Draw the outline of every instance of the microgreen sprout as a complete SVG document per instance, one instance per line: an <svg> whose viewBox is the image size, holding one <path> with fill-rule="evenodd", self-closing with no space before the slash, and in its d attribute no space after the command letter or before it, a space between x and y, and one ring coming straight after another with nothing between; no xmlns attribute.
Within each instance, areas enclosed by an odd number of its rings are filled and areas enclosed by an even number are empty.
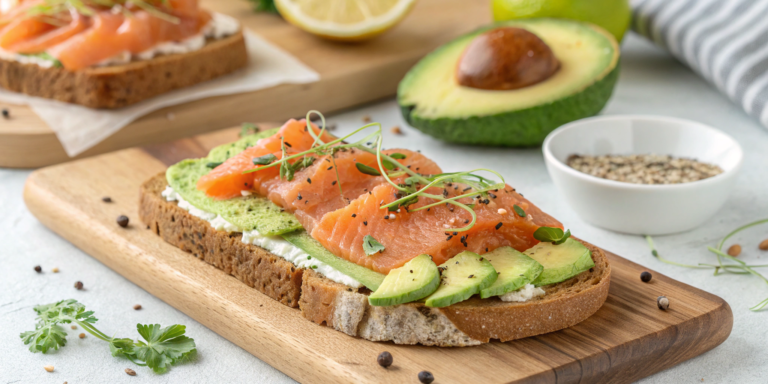
<svg viewBox="0 0 768 384"><path fill-rule="evenodd" d="M291 167L291 161L307 163L309 158L309 165L318 156L329 156L336 170L337 185L343 200L343 192L334 156L337 152L349 149L356 149L375 155L378 168L360 163L356 164L357 169L363 174L383 177L389 185L396 189L401 197L392 202L381 205L380 209L395 211L401 208L408 209L422 197L434 200L433 202L408 211L413 212L427 209L443 204L448 204L463 209L473 217L463 228L446 228L450 232L460 232L469 230L475 225L477 218L473 204L465 204L458 200L478 196L486 198L491 191L505 188L505 181L499 173L488 169L477 169L465 172L445 173L434 175L419 174L398 162L407 156L399 153L388 155L382 152L383 137L381 123L369 123L345 136L324 142L322 138L327 131L325 117L319 111L309 111L306 116L306 131L313 137L314 141L310 149L299 153L288 155L284 142L281 142L282 157L278 160L243 172L246 173L255 172L274 167L280 167L280 177L291 180L296 169ZM452 183L466 184L471 189L456 196L449 197L429 192L430 188L443 188ZM312 114L320 116L320 129L317 133L310 123ZM347 142L352 137L362 133L366 134L357 141ZM499 182L479 174L480 172L489 174L501 180ZM396 183L393 179L407 176L403 183Z"/></svg>
<svg viewBox="0 0 768 384"><path fill-rule="evenodd" d="M753 268L763 268L768 267L768 264L756 265L750 265L743 261L729 255L723 251L723 247L726 241L736 234L744 230L761 224L768 223L768 219L762 219L742 226L734 230L728 234L718 243L717 247L707 247L707 249L717 257L717 264L701 263L694 265L679 263L663 258L658 252L651 237L646 235L645 237L653 255L660 261L669 264L687 268L704 269L713 269L715 277L723 273L740 274L746 275L750 274L757 277L768 284L768 279ZM768 307L768 298L748 309L755 311L759 311Z"/></svg>

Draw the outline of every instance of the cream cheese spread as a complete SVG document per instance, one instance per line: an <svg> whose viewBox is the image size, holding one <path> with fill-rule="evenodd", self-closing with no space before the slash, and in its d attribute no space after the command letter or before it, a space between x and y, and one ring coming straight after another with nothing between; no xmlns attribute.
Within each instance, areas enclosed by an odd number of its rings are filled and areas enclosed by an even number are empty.
<svg viewBox="0 0 768 384"><path fill-rule="evenodd" d="M240 30L240 26L237 20L229 16L218 13L212 13L212 17L208 24L198 34L181 41L165 42L160 43L152 48L137 54L132 54L126 50L95 65L100 66L120 65L139 60L148 60L161 55L180 54L191 52L201 49L205 46L207 38L220 39L235 34ZM14 61L25 64L35 64L43 68L49 68L55 66L55 61L34 55L25 55L0 49L0 59L10 61Z"/></svg>
<svg viewBox="0 0 768 384"><path fill-rule="evenodd" d="M264 236L256 230L246 231L227 221L219 215L196 208L186 201L168 185L161 195L168 201L176 201L178 206L193 215L209 222L214 229L229 232L242 232L242 243L251 244L261 247L301 268L312 269L329 279L357 289L363 285L351 277L342 273L329 265L318 260L279 236Z"/></svg>
<svg viewBox="0 0 768 384"><path fill-rule="evenodd" d="M535 297L541 296L545 294L544 290L531 284L526 284L525 286L515 291L504 294L499 296L502 301L509 302L523 302L528 301Z"/></svg>

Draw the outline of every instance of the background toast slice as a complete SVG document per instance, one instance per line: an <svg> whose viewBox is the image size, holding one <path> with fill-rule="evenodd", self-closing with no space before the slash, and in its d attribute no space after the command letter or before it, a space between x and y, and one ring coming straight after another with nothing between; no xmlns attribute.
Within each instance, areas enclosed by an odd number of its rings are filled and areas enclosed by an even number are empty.
<svg viewBox="0 0 768 384"><path fill-rule="evenodd" d="M43 68L35 64L26 64L9 60L0 60L0 87L16 92L85 106L91 108L118 108L130 105L169 91L203 82L229 73L247 65L248 57L243 34L239 32L233 35L220 39L208 39L205 46L198 50L182 54L163 55L147 60L136 61L121 65L88 68L83 70L71 71L59 67Z"/></svg>
<svg viewBox="0 0 768 384"><path fill-rule="evenodd" d="M507 341L555 331L572 326L586 319L598 310L606 300L610 283L610 266L602 250L590 244L582 242L591 250L595 265L592 269L566 281L544 287L546 294L523 303L504 302L497 298L483 299L475 298L444 308L429 308L420 303L411 303L387 307L369 306L367 298L369 292L366 288L355 289L328 279L314 271L297 268L291 263L261 248L240 242L241 234L214 230L207 222L192 215L172 202L167 201L160 195L167 185L165 174L161 173L144 183L141 188L139 213L142 221L166 241L225 271L270 297L290 307L299 306L304 317L318 324L325 325L350 335L373 341L392 341L398 344L417 344L439 346L471 346L488 342L492 339Z"/></svg>

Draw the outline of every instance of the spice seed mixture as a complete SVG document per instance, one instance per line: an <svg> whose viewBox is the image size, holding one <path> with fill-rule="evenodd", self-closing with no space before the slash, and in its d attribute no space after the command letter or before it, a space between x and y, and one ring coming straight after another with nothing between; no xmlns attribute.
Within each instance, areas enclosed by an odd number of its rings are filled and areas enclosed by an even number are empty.
<svg viewBox="0 0 768 384"><path fill-rule="evenodd" d="M610 180L638 184L675 184L693 182L715 176L723 172L719 166L701 162L694 159L682 158L677 158L667 155L612 155L594 156L573 154L569 156L566 162L568 166L586 174Z"/></svg>

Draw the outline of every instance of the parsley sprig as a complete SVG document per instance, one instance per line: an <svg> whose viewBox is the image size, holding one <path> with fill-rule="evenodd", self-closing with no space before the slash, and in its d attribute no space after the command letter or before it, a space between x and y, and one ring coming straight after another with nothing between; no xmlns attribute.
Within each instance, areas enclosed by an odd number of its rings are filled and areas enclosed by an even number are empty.
<svg viewBox="0 0 768 384"><path fill-rule="evenodd" d="M50 304L35 306L34 310L37 314L37 323L34 331L23 332L20 336L25 345L30 345L29 350L34 353L38 352L45 353L52 349L56 350L66 345L66 331L60 324L75 323L95 337L108 343L112 355L116 357L122 356L140 366L147 366L157 373L165 373L170 366L190 358L197 352L194 340L184 335L186 326L180 325L173 325L163 328L158 324L137 324L138 331L143 340L111 337L98 330L93 324L97 322L97 318L93 316L94 311L87 311L84 305L73 299L69 299Z"/></svg>

